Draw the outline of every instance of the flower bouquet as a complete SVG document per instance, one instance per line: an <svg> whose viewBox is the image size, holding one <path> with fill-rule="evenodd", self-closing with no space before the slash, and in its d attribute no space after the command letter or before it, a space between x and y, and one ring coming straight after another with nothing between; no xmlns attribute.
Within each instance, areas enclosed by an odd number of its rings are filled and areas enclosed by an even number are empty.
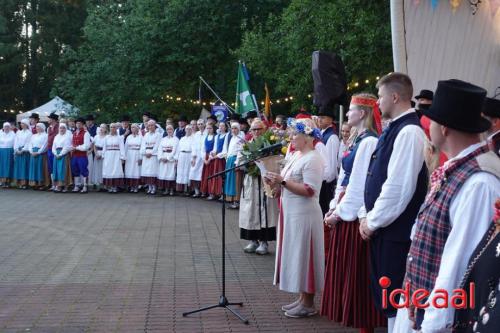
<svg viewBox="0 0 500 333"><path fill-rule="evenodd" d="M247 173L252 176L264 175L268 171L279 173L280 171L280 165L283 160L286 153L286 147L277 147L262 153L262 149L288 140L284 132L280 135L271 131L268 131L260 136L253 138L253 140L244 144L241 154L242 157L239 161L241 164L252 160L259 159L254 163L252 163L247 166ZM275 197L276 195L270 186L262 181L265 194L270 197Z"/></svg>

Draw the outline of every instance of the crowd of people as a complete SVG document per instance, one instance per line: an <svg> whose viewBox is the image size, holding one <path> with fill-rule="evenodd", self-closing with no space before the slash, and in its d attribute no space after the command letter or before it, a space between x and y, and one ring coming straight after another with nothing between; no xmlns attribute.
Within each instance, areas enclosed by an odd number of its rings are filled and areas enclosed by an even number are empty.
<svg viewBox="0 0 500 333"><path fill-rule="evenodd" d="M91 186L111 193L144 190L147 194L180 195L227 201L230 208L239 208L240 238L250 241L243 250L247 253L268 254L268 241L276 240L275 283L282 290L299 295L295 301L281 308L287 317L300 318L321 314L338 323L367 333L387 324L389 332L495 332L500 326L500 313L497 300L500 295L500 167L498 140L500 128L500 101L486 96L484 88L459 80L438 81L436 92L425 90L413 98L412 81L406 74L390 73L377 82L378 96L362 93L352 95L346 122L337 129L333 109L320 109L316 117L302 110L292 118L277 117L272 124L261 119L252 111L243 118L233 115L228 122L220 122L214 117L189 121L181 116L175 128L172 119L167 119L164 129L146 112L141 124L132 124L125 116L121 122L96 127L93 117L76 119L74 125L52 113L47 129L32 113L30 121L24 119L15 133L12 125L6 122L0 134L0 181L4 187L47 189L57 192L87 193ZM243 145L263 135L267 131L285 131L291 139L280 172L251 173L245 168L232 168L241 164ZM471 282L475 283L475 308L451 304L440 294L444 290L451 296L456 288L465 288ZM262 182L273 189L274 197L264 194ZM321 295L319 312L315 307L315 295ZM208 177L224 170L228 171L224 177ZM425 296L415 299L414 294L423 292Z"/></svg>

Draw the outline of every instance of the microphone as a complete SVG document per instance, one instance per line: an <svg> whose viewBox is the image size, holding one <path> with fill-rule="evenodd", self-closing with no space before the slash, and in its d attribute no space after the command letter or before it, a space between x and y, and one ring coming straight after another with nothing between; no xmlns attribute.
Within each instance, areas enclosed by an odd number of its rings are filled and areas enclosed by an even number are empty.
<svg viewBox="0 0 500 333"><path fill-rule="evenodd" d="M264 154L269 153L276 149L278 149L286 145L286 141L282 141L266 147L262 148L258 150L259 153Z"/></svg>

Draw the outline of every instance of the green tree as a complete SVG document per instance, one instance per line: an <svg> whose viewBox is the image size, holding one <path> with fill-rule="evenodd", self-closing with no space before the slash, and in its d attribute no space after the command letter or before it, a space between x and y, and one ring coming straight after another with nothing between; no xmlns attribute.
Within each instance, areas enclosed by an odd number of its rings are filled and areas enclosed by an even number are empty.
<svg viewBox="0 0 500 333"><path fill-rule="evenodd" d="M390 71L392 67L389 3L384 1L348 0L293 0L280 16L271 16L269 20L244 35L242 45L237 51L238 55L246 60L247 65L259 77L257 81L266 81L277 96L290 94L294 96L294 106L312 104L312 100L307 96L313 89L311 70L311 55L314 50L328 50L338 53L343 59L349 81L354 82L370 77L372 85L362 85L353 89L373 90L374 76Z"/></svg>

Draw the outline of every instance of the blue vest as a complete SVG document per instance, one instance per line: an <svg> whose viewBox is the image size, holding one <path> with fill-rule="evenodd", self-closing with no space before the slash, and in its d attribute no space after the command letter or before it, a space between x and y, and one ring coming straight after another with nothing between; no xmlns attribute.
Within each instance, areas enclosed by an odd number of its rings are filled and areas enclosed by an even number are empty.
<svg viewBox="0 0 500 333"><path fill-rule="evenodd" d="M210 141L208 134L205 139L204 146L205 144L205 152L209 153L210 152L212 151L214 146L215 140L215 135L213 135L211 140Z"/></svg>
<svg viewBox="0 0 500 333"><path fill-rule="evenodd" d="M217 136L217 146L216 153L218 154L222 152L226 135L228 135L227 133L222 136L223 135L219 134Z"/></svg>
<svg viewBox="0 0 500 333"><path fill-rule="evenodd" d="M366 131L356 138L353 145L349 150L346 156L343 157L342 162L342 168L344 171L344 177L341 185L345 187L348 185L354 162L357 151L363 139L370 137L377 137L376 134L370 131Z"/></svg>
<svg viewBox="0 0 500 333"><path fill-rule="evenodd" d="M95 137L97 133L97 127L94 123L93 125L87 128L88 131L91 137Z"/></svg>
<svg viewBox="0 0 500 333"><path fill-rule="evenodd" d="M181 138L185 136L185 128L177 128L174 133L176 137L180 140Z"/></svg>
<svg viewBox="0 0 500 333"><path fill-rule="evenodd" d="M387 178L387 170L389 161L392 154L394 143L398 134L405 126L410 125L420 126L420 122L417 114L413 112L402 117L390 123L389 127L382 133L372 157L367 174L364 197L365 205L367 212L373 209L375 203L381 192L382 186ZM427 190L428 174L426 166L424 162L418 175L416 189L411 200L403 212L393 223L386 227L378 229L375 237L395 241L409 241L411 230L420 207L424 200Z"/></svg>
<svg viewBox="0 0 500 333"><path fill-rule="evenodd" d="M331 136L335 134L333 127L329 127L323 132L322 137L322 142L326 145L328 140Z"/></svg>

